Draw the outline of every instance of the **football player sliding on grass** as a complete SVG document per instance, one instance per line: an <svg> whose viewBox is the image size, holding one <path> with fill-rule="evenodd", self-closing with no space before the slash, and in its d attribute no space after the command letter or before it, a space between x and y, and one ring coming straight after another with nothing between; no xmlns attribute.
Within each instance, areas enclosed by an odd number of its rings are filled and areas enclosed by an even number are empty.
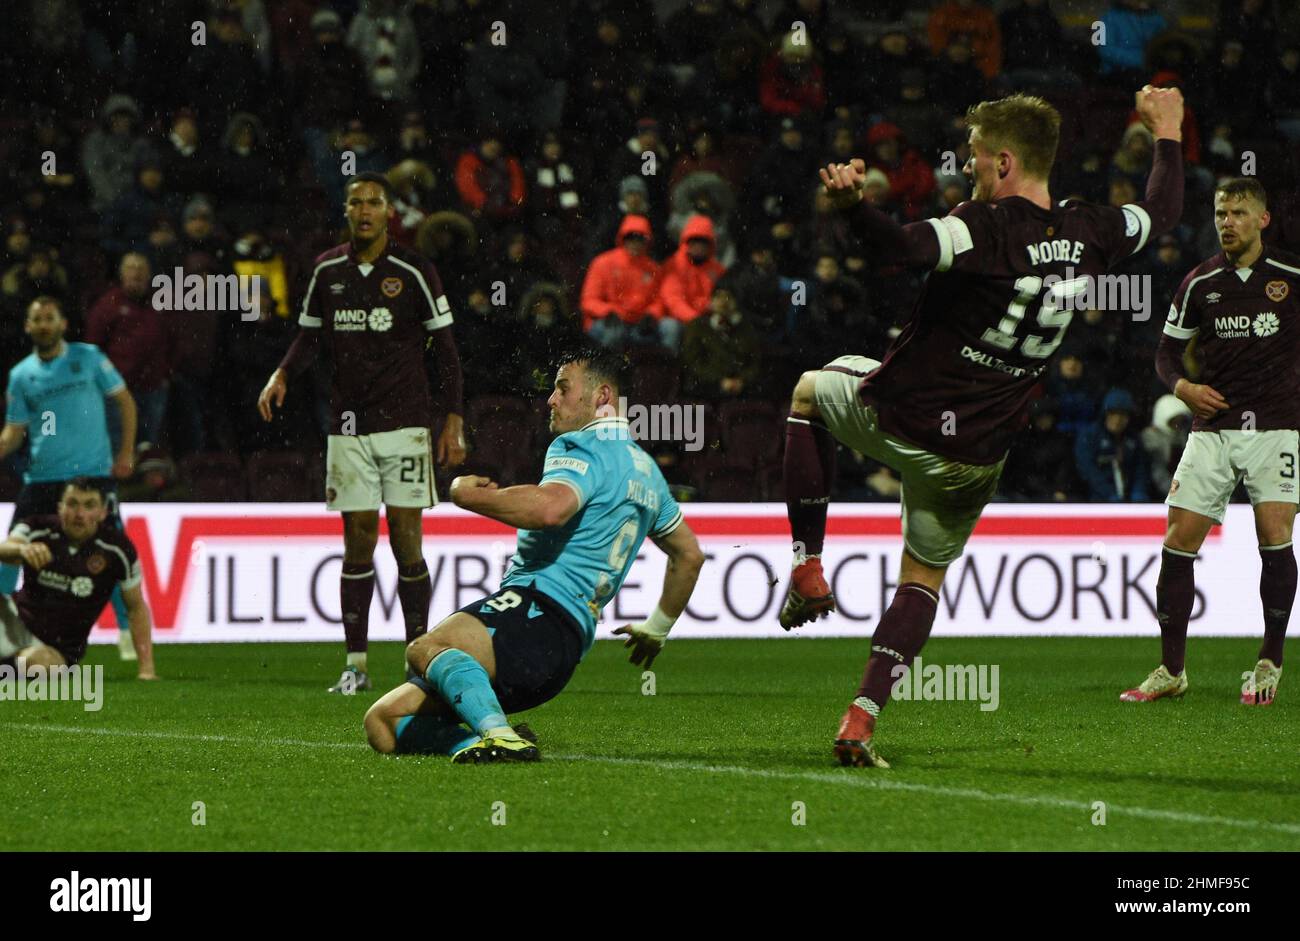
<svg viewBox="0 0 1300 941"><path fill-rule="evenodd" d="M650 667L689 600L704 558L655 461L630 437L627 419L618 415L620 358L613 352L587 348L562 359L550 399L550 430L557 435L548 449L540 483L502 488L483 476L460 476L450 486L455 504L518 528L517 550L497 592L462 608L407 646L407 663L415 676L378 700L364 718L367 741L380 753L447 754L457 763L539 760L537 741L525 725L512 726L506 715L534 708L558 695L593 642L599 613L619 590L647 535L669 557L660 603L644 622L622 626L613 633L625 636L633 664Z"/></svg>

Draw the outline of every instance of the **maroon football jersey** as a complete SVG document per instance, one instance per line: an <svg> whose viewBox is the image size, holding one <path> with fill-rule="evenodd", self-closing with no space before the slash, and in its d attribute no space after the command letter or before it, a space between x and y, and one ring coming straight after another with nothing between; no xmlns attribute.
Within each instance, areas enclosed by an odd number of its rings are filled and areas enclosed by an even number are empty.
<svg viewBox="0 0 1300 941"><path fill-rule="evenodd" d="M10 537L48 545L52 555L51 562L38 571L24 563L22 587L13 598L21 619L35 637L63 653L71 664L79 660L84 654L90 632L116 585L129 590L141 582L141 571L135 547L123 531L103 524L91 538L79 546L73 545L63 532L57 515L27 517L14 525Z"/></svg>
<svg viewBox="0 0 1300 941"><path fill-rule="evenodd" d="M1136 203L1117 208L1072 201L1045 210L1020 196L993 201L961 203L946 217L927 220L939 242L939 261L929 276L909 322L888 349L879 368L866 377L859 388L863 402L877 408L881 429L953 461L990 465L1003 459L1015 434L1026 424L1030 394L1063 339L1074 314L1087 308L1084 302L1106 286L1094 280L1127 256L1141 249L1154 233L1148 212Z"/></svg>
<svg viewBox="0 0 1300 941"><path fill-rule="evenodd" d="M299 320L301 328L322 328L332 350L331 433L360 435L412 427L430 427L433 423L433 404L423 361L427 332L450 328L453 318L435 267L416 252L390 241L384 253L371 264L358 264L349 243L333 248L317 258Z"/></svg>
<svg viewBox="0 0 1300 941"><path fill-rule="evenodd" d="M1196 417L1192 427L1196 431L1294 429L1300 426L1300 385L1297 381L1300 361L1300 257L1267 246L1250 268L1234 268L1222 252L1201 263L1186 276L1174 296L1163 331L1176 340L1196 340L1197 355L1202 365L1200 381L1218 391L1230 406L1208 420Z"/></svg>

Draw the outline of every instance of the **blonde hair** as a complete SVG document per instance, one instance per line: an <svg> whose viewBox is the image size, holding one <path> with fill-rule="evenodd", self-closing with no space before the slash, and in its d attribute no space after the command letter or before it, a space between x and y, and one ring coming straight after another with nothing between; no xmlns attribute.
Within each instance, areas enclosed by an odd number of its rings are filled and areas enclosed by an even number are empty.
<svg viewBox="0 0 1300 941"><path fill-rule="evenodd" d="M1046 180L1050 174L1058 146L1061 117L1055 108L1040 97L1017 94L1002 99L980 102L967 111L967 125L979 129L982 145L987 149L995 152L1005 149L1016 155L1026 174L1038 179Z"/></svg>

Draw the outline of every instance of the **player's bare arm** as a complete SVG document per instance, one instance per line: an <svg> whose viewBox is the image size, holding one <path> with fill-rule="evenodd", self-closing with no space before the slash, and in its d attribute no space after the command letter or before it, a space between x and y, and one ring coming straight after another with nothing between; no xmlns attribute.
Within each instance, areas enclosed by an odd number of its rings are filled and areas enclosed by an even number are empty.
<svg viewBox="0 0 1300 941"><path fill-rule="evenodd" d="M127 609L132 641L138 657L138 680L158 680L154 663L151 634L152 628L150 611L144 600L142 587L138 584L129 589L123 588L122 595Z"/></svg>
<svg viewBox="0 0 1300 941"><path fill-rule="evenodd" d="M614 635L626 636L625 647L633 649L629 660L632 664L649 668L665 644L670 629L686 608L705 560L696 536L686 523L682 522L669 535L652 540L668 557L662 592L656 610L644 621L638 624L628 624L614 630Z"/></svg>
<svg viewBox="0 0 1300 941"><path fill-rule="evenodd" d="M259 413L263 420L267 422L271 421L273 416L273 408L282 408L287 391L287 380L285 370L278 367L271 375L260 394L257 403Z"/></svg>
<svg viewBox="0 0 1300 941"><path fill-rule="evenodd" d="M461 414L449 413L446 419L437 443L436 459L439 466L446 468L458 466L463 463L466 455L466 448L463 431L463 420Z"/></svg>
<svg viewBox="0 0 1300 941"><path fill-rule="evenodd" d="M7 422L0 431L0 461L15 451L21 446L26 435L26 425L11 422Z"/></svg>
<svg viewBox="0 0 1300 941"><path fill-rule="evenodd" d="M1221 394L1209 385L1192 382L1184 377L1177 381L1173 393L1190 408L1198 418L1209 419L1219 412L1231 407Z"/></svg>
<svg viewBox="0 0 1300 941"><path fill-rule="evenodd" d="M36 570L40 570L50 563L53 557L48 545L39 542L33 543L23 539L11 536L4 542L0 544L0 562L20 565L25 564Z"/></svg>
<svg viewBox="0 0 1300 941"><path fill-rule="evenodd" d="M129 478L133 472L137 431L137 409L135 401L127 388L124 387L110 396L119 411L122 431L121 444L113 462L111 474L117 479L123 480Z"/></svg>
<svg viewBox="0 0 1300 941"><path fill-rule="evenodd" d="M563 526L579 509L577 494L566 484L520 485L500 489L489 478L473 475L462 475L453 481L450 490L451 499L457 506L497 520L510 526L522 529L541 529Z"/></svg>

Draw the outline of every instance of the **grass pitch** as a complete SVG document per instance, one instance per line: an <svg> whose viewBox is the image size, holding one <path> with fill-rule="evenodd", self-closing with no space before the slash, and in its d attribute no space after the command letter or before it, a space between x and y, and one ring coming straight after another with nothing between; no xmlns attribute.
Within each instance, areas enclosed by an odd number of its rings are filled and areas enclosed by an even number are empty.
<svg viewBox="0 0 1300 941"><path fill-rule="evenodd" d="M378 693L335 698L324 693L342 666L342 644L163 646L157 653L161 682L140 684L112 647L93 646L86 662L106 665L104 707L94 714L71 702L0 702L0 792L11 811L0 825L1 850L1300 850L1300 756L1296 749L1300 682L1284 683L1273 707L1239 706L1240 674L1256 660L1255 640L1193 638L1189 646L1190 691L1184 700L1129 706L1117 694L1140 680L1159 658L1156 639L938 638L922 652L926 664L999 664L999 709L981 712L978 702L895 702L884 714L877 742L893 769L839 769L829 751L839 717L852 696L869 646L865 640L784 639L719 641L673 640L657 663L655 696L644 695L641 671L626 663L621 644L600 641L561 697L524 716L539 734L544 760L537 765L453 766L445 757L380 757L365 747L360 718ZM401 678L401 645L380 643L370 653L372 676L384 690Z"/></svg>

